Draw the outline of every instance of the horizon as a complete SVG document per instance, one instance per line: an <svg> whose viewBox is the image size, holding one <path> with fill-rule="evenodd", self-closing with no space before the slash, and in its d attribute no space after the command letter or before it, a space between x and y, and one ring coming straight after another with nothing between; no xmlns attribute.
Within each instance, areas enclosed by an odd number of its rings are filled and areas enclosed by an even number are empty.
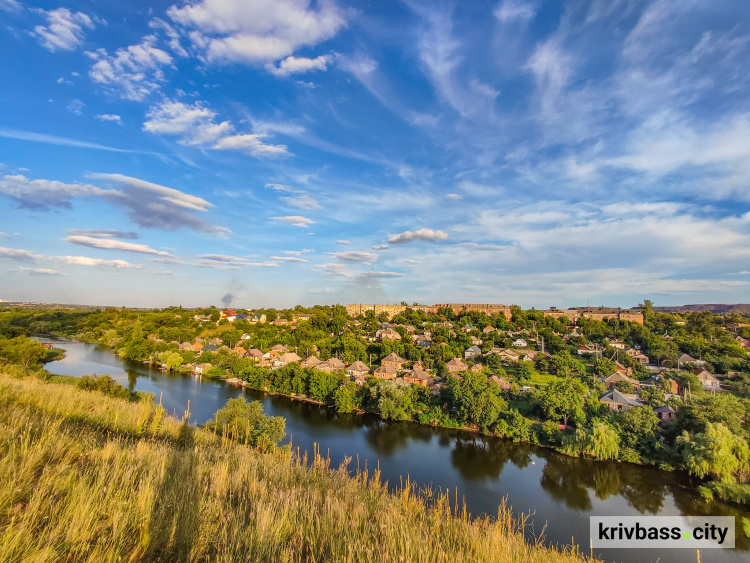
<svg viewBox="0 0 750 563"><path fill-rule="evenodd" d="M629 309L649 298L657 308L693 304L742 304L750 301L750 81L743 69L750 56L750 14L741 0L638 0L627 3L575 0L554 3L514 0L463 3L278 0L201 0L99 5L91 0L72 0L57 7L0 0L5 83L0 129L0 270L4 298L39 303L119 302L130 308L163 308L177 301L190 308L231 295L234 303L265 303L278 309L319 304L420 302L513 303L525 309L591 302Z"/></svg>

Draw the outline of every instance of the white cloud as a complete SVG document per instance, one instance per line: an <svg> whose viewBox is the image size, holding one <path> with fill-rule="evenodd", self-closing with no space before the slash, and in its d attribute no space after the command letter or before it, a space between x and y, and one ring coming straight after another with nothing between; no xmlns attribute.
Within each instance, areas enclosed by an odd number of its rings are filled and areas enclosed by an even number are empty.
<svg viewBox="0 0 750 563"><path fill-rule="evenodd" d="M66 264L93 267L110 267L118 269L133 268L139 268L139 266L130 263L124 260L118 259L110 260L77 256L62 256L55 258Z"/></svg>
<svg viewBox="0 0 750 563"><path fill-rule="evenodd" d="M196 212L205 213L214 206L202 198L188 194L175 189L119 174L95 173L88 176L91 178L101 180L117 188L102 195L109 203L123 208L133 222L143 227L172 231L182 228L189 228L207 233L224 239L231 232L226 228L212 225L192 213Z"/></svg>
<svg viewBox="0 0 750 563"><path fill-rule="evenodd" d="M31 275L41 275L45 276L52 275L62 275L57 271L52 269L42 268L37 268L21 267L17 269L23 272L27 272Z"/></svg>
<svg viewBox="0 0 750 563"><path fill-rule="evenodd" d="M279 263L270 261L266 262L251 262L245 257L240 257L228 255L214 254L206 254L198 256L199 260L196 265L200 267L217 269L232 270L247 267L278 267Z"/></svg>
<svg viewBox="0 0 750 563"><path fill-rule="evenodd" d="M68 229L67 234L71 236L77 236L79 235L100 238L115 238L133 240L137 240L139 237L136 232L115 230L111 229Z"/></svg>
<svg viewBox="0 0 750 563"><path fill-rule="evenodd" d="M121 116L114 114L99 114L94 117L101 121L112 122L122 126Z"/></svg>
<svg viewBox="0 0 750 563"><path fill-rule="evenodd" d="M78 235L65 237L65 241L73 244L100 249L113 250L117 250L162 256L170 256L170 253L153 249L148 246L149 245L126 242L109 238L98 238L90 236Z"/></svg>
<svg viewBox="0 0 750 563"><path fill-rule="evenodd" d="M334 36L346 23L337 6L331 1L319 2L313 8L309 0L257 0L251 3L241 0L204 0L181 7L173 6L167 12L173 21L185 27L195 29L189 35L194 48L203 53L208 61L235 62L250 64L273 62L292 55L298 48L314 46Z"/></svg>
<svg viewBox="0 0 750 563"><path fill-rule="evenodd" d="M455 193L450 193L446 195L447 198L455 200L459 200L463 198L463 196L459 194Z"/></svg>
<svg viewBox="0 0 750 563"><path fill-rule="evenodd" d="M268 145L261 140L268 136L262 133L252 134L233 134L236 128L228 121L216 122L217 113L198 101L191 105L165 99L150 108L142 130L155 134L179 136L178 143L188 146L199 146L219 150L236 150L248 153L254 156L276 156L289 154L285 145Z"/></svg>
<svg viewBox="0 0 750 563"><path fill-rule="evenodd" d="M347 245L351 244L351 241L347 240L337 240L337 244L342 245Z"/></svg>
<svg viewBox="0 0 750 563"><path fill-rule="evenodd" d="M256 156L280 156L289 154L285 145L270 145L261 141L269 136L265 134L240 134L219 139L212 148L219 150L238 150Z"/></svg>
<svg viewBox="0 0 750 563"><path fill-rule="evenodd" d="M168 38L169 45L173 52L179 56L183 57L187 57L189 56L188 52L184 49L180 43L180 34L175 28L165 21L158 18L155 18L148 23L150 28L164 31Z"/></svg>
<svg viewBox="0 0 750 563"><path fill-rule="evenodd" d="M67 110L76 115L82 115L82 109L87 105L78 99L73 99L66 107Z"/></svg>
<svg viewBox="0 0 750 563"><path fill-rule="evenodd" d="M56 84L60 84L72 86L73 84L73 82L63 77L59 77L56 82L58 83Z"/></svg>
<svg viewBox="0 0 750 563"><path fill-rule="evenodd" d="M23 9L22 5L16 0L0 0L0 10L8 12L17 12Z"/></svg>
<svg viewBox="0 0 750 563"><path fill-rule="evenodd" d="M276 261L287 262L309 262L309 260L301 258L294 256L282 256L284 257L276 256L269 256L270 260Z"/></svg>
<svg viewBox="0 0 750 563"><path fill-rule="evenodd" d="M0 247L0 258L5 259L16 261L25 262L35 262L39 257L30 251L22 249L15 249L3 247Z"/></svg>
<svg viewBox="0 0 750 563"><path fill-rule="evenodd" d="M291 196L286 196L279 198L291 205L291 206L306 210L319 209L322 207L315 198L305 193L300 193L299 195Z"/></svg>
<svg viewBox="0 0 750 563"><path fill-rule="evenodd" d="M387 242L391 244L404 244L416 241L423 241L434 242L440 240L445 240L448 238L446 233L440 230L435 230L423 228L413 232L411 231L406 231L400 234L388 235Z"/></svg>
<svg viewBox="0 0 750 563"><path fill-rule="evenodd" d="M521 20L526 21L532 19L536 13L537 7L535 3L525 2L518 0L505 0L495 9L494 14L497 19L503 23Z"/></svg>
<svg viewBox="0 0 750 563"><path fill-rule="evenodd" d="M66 8L60 8L48 11L38 10L38 12L44 14L47 21L47 26L36 26L33 33L39 40L43 47L52 52L59 50L66 51L74 51L85 39L84 29L91 29L95 27L92 18L81 12L72 12Z"/></svg>
<svg viewBox="0 0 750 563"><path fill-rule="evenodd" d="M279 217L273 217L274 220L285 222L295 226L302 227L307 227L317 222L303 216L281 216Z"/></svg>
<svg viewBox="0 0 750 563"><path fill-rule="evenodd" d="M342 262L358 263L369 264L377 260L379 254L363 251L348 251L344 252L328 253L335 257L338 260Z"/></svg>
<svg viewBox="0 0 750 563"><path fill-rule="evenodd" d="M305 249L301 250L286 250L281 252L284 254L295 256L299 256L303 254L316 252L312 249Z"/></svg>
<svg viewBox="0 0 750 563"><path fill-rule="evenodd" d="M71 208L72 200L76 197L83 197L102 196L110 192L89 184L68 184L61 182L41 179L31 180L22 175L6 175L0 182L0 193L12 198L19 206L30 209L45 211L52 207L61 208Z"/></svg>
<svg viewBox="0 0 750 563"><path fill-rule="evenodd" d="M172 64L172 57L166 52L154 46L157 39L154 35L144 36L140 44L118 49L114 55L109 55L106 49L102 48L86 53L94 62L88 74L94 82L104 85L112 91L117 93L124 99L140 101L160 87L160 83L164 81L164 73L162 67Z"/></svg>
<svg viewBox="0 0 750 563"><path fill-rule="evenodd" d="M390 248L387 244L378 244L380 245L375 245L371 247L374 250L386 250Z"/></svg>
<svg viewBox="0 0 750 563"><path fill-rule="evenodd" d="M279 63L278 67L273 65L267 65L266 68L276 76L288 76L292 74L298 74L313 71L323 71L327 70L327 65L331 63L331 57L326 55L322 55L314 58L288 56Z"/></svg>

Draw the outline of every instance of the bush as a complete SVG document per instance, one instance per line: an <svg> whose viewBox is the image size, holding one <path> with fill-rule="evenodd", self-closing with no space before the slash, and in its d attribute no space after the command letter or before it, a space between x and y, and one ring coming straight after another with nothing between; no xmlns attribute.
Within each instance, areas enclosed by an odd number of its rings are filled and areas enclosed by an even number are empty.
<svg viewBox="0 0 750 563"><path fill-rule="evenodd" d="M75 385L78 389L98 391L108 396L126 400L132 400L137 397L123 386L117 382L113 380L111 376L107 375L101 375L93 374L90 376L83 376L76 381Z"/></svg>

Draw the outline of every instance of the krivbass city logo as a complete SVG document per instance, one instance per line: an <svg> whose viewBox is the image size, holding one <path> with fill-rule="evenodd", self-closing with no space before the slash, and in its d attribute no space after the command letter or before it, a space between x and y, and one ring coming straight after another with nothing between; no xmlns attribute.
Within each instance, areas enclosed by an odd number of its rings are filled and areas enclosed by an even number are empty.
<svg viewBox="0 0 750 563"><path fill-rule="evenodd" d="M626 517L608 516L591 516L590 521L591 547L596 548L683 548L696 549L719 548L735 548L735 517L677 516L630 516Z"/></svg>

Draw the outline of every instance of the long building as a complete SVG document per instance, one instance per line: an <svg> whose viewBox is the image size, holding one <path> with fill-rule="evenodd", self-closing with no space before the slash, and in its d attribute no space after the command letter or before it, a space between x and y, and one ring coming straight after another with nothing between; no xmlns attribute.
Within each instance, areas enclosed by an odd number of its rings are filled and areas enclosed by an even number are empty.
<svg viewBox="0 0 750 563"><path fill-rule="evenodd" d="M436 314L440 308L447 308L451 310L455 316L463 312L476 312L485 313L489 316L503 314L507 320L511 319L512 314L510 306L498 304L477 304L455 303L449 303L447 304L437 304L428 306L424 305L415 305L408 308L414 309L412 310ZM348 316L355 317L368 311L372 311L377 315L386 312L390 318L403 312L408 307L403 305L356 304L347 304L346 309Z"/></svg>
<svg viewBox="0 0 750 563"><path fill-rule="evenodd" d="M579 318L583 318L602 321L610 318L637 323L642 325L644 324L643 313L639 310L629 309L625 310L621 309L599 307L601 308L584 307L572 309L559 309L551 307L544 311L544 315L556 318L566 317L570 322L574 322Z"/></svg>

